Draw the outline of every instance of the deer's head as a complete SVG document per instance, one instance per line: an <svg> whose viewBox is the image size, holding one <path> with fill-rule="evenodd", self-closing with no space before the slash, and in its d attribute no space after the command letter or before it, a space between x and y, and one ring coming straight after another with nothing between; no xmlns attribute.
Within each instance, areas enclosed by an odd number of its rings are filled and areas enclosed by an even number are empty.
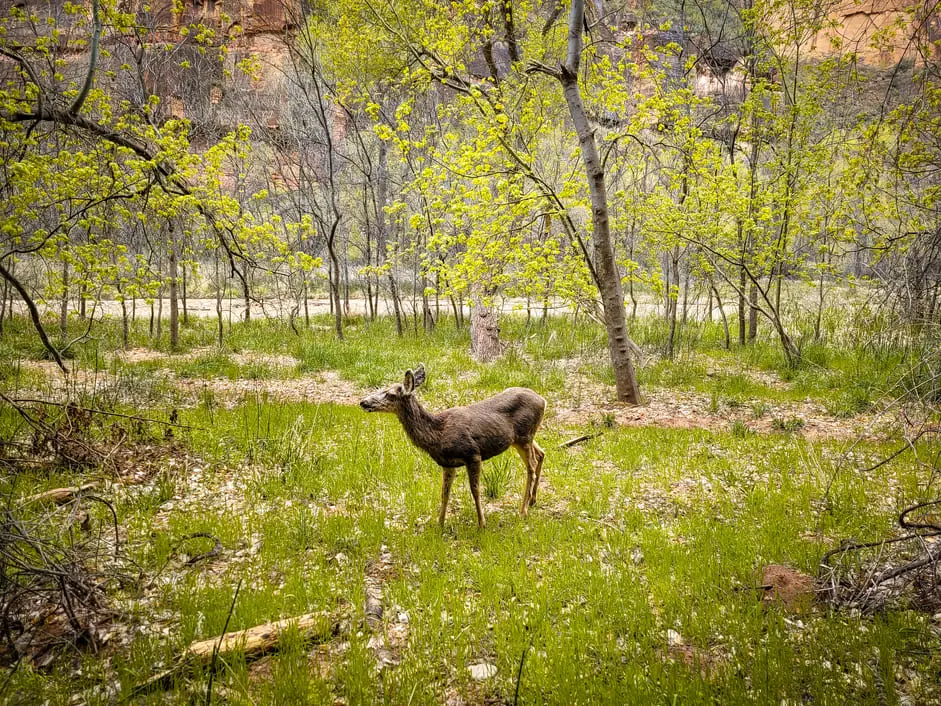
<svg viewBox="0 0 941 706"><path fill-rule="evenodd" d="M400 383L396 383L386 388L373 393L364 398L360 402L360 406L368 412L396 412L413 393L416 389L424 383L426 378L423 362L419 364L414 371L410 369L405 372L404 381Z"/></svg>

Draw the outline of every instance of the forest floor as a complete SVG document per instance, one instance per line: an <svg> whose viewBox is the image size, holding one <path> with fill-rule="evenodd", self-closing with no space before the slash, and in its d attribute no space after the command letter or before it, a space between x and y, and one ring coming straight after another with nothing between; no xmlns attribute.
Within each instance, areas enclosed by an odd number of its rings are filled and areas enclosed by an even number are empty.
<svg viewBox="0 0 941 706"><path fill-rule="evenodd" d="M511 346L495 365L478 365L467 356L466 334L451 327L396 338L389 322L354 321L342 343L325 327L295 333L275 320L231 327L223 351L213 345L212 321L191 325L178 352L149 347L141 328L130 351L113 345L116 330L78 348L67 378L26 342L26 328L6 332L0 421L9 473L0 485L19 526L86 550L83 567L98 582L95 602L70 625L55 599L9 602L17 621L6 623L8 675L0 677L0 700L17 703L187 702L212 696L228 703L781 703L932 703L941 698L941 592L936 581L872 581L892 568L941 551L937 536L835 554L822 570L822 557L848 539L866 543L905 536L897 518L906 508L938 497L936 411L902 393L913 362L899 351L868 352L821 344L799 370L784 369L769 342L725 352L715 326L696 327L673 360L658 357L655 326L641 330L643 406L616 404L604 353L603 330L559 319L533 325L509 318L503 329ZM394 416L366 414L355 404L367 391L395 381L422 360L429 371L422 399L432 409L475 401L511 385L528 385L550 400L539 442L548 453L538 503L525 519L518 514L523 468L509 453L484 465L487 529L478 531L467 489L456 484L444 533L435 521L441 478L433 463L410 445ZM193 641L311 613L325 618L327 627L311 632L289 629L261 654L221 653L213 665L179 658ZM42 491L93 482L96 488L58 507L27 500ZM930 508L918 515L923 525L939 524ZM38 398L71 406L40 407Z"/></svg>

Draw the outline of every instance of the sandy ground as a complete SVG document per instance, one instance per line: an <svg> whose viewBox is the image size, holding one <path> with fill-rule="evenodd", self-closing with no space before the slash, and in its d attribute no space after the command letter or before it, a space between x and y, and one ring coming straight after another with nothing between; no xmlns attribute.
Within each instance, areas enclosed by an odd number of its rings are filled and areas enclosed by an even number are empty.
<svg viewBox="0 0 941 706"><path fill-rule="evenodd" d="M717 401L708 394L653 388L642 390L646 402L639 406L629 406L616 402L613 388L572 372L565 390L559 394L549 394L548 423L561 427L610 426L678 428L683 429L727 429L737 422L753 432L768 433L781 430L782 425L810 439L846 439L880 436L893 421L892 417L874 412L846 418L833 416L820 404L810 400L766 403L758 413L749 404L735 405ZM169 366L158 371L159 376L180 392L176 403L185 406L198 404L210 395L217 404L231 408L246 399L263 398L271 401L325 403L354 405L368 392L330 370L294 377L276 377L263 379L185 378L176 376ZM68 378L50 361L22 361L23 368L43 373L46 379L45 389L21 392L18 396L62 400L84 394L122 395L121 389L130 383L118 376L77 366L72 361ZM137 348L119 354L126 362L186 360L213 353L215 349L203 348L173 356L149 349ZM299 362L292 357L245 352L230 355L239 364L261 363L276 369L290 370ZM784 384L769 379L771 384Z"/></svg>
<svg viewBox="0 0 941 706"><path fill-rule="evenodd" d="M256 318L262 317L288 319L295 304L293 300L268 300L259 304L253 302L251 315ZM211 318L217 315L215 299L201 298L187 299L186 309L189 315L202 318ZM244 300L229 298L222 301L222 314L225 321L237 321L243 319L245 310ZM121 305L118 301L108 300L97 303L94 308L90 302L86 312L89 316L93 310L96 317L121 317ZM662 303L644 295L638 301L637 316L642 317L661 314L663 310ZM528 302L524 299L505 298L497 302L503 313L519 312L526 313ZM310 316L331 314L330 301L325 298L308 299L307 310ZM690 300L686 315L693 320L701 320L707 317L707 302ZM351 298L348 303L348 313L352 315L363 315L368 313L367 302L361 298ZM556 300L546 309L550 315L572 314L575 308ZM143 300L136 300L136 318L148 318L150 314L150 304ZM393 315L391 303L380 297L378 308L380 315ZM453 310L448 299L440 298L438 309L443 314L451 314ZM42 315L59 316L58 306L39 306ZM730 322L738 309L725 301L723 307ZM402 303L404 311L410 316L413 312L412 300L408 296ZM163 318L169 318L169 299L164 299L162 303ZM541 304L532 303L533 316L542 316ZM18 313L25 314L26 310L21 302L15 302L14 307ZM713 307L713 316L717 321L721 313L718 307ZM297 316L303 317L305 308L299 303ZM78 308L74 306L70 310L72 315L78 316ZM161 309L159 301L154 301L155 312ZM627 301L627 312L631 314L632 304ZM465 305L465 315L469 317L470 309ZM129 302L127 306L130 312L133 305ZM179 309L182 316L182 302ZM436 309L432 300L432 310Z"/></svg>

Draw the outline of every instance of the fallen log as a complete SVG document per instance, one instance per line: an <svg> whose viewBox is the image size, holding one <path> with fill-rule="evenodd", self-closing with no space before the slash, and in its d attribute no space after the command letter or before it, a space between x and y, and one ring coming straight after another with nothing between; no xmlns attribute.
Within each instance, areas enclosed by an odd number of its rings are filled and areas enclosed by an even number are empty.
<svg viewBox="0 0 941 706"><path fill-rule="evenodd" d="M229 632L216 637L191 643L181 656L182 661L194 661L198 663L210 663L215 650L220 656L237 651L243 652L246 658L258 656L275 648L285 630L294 627L307 639L325 639L331 637L338 629L338 621L333 614L321 611L285 619L239 631Z"/></svg>
<svg viewBox="0 0 941 706"><path fill-rule="evenodd" d="M339 632L339 619L335 614L321 611L289 618L238 631L228 632L216 637L192 642L176 659L170 667L156 674L118 699L119 703L126 703L154 690L168 688L179 675L192 665L212 665L214 658L238 651L243 652L246 660L257 658L268 652L275 650L284 632L293 626L309 641L325 641Z"/></svg>
<svg viewBox="0 0 941 706"><path fill-rule="evenodd" d="M84 492L97 488L98 483L92 482L78 486L73 486L50 489L27 497L21 500L20 504L25 505L33 503L51 503L59 505L69 502Z"/></svg>

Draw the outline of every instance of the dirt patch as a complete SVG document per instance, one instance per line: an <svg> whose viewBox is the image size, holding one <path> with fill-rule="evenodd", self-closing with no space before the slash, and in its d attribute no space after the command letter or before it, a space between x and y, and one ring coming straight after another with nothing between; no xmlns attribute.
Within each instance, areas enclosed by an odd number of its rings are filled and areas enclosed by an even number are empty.
<svg viewBox="0 0 941 706"><path fill-rule="evenodd" d="M264 365L273 368L281 368L294 369L300 362L298 359L291 356L260 353L252 351L246 351L239 353L234 353L229 356L232 361L239 366L260 365Z"/></svg>
<svg viewBox="0 0 941 706"><path fill-rule="evenodd" d="M83 367L74 361L66 361L67 375L62 370L54 361L21 360L20 364L23 369L41 373L45 378L45 387L58 396L69 395L74 397L79 394L94 394L110 386L114 380L113 376L101 370L94 370Z"/></svg>
<svg viewBox="0 0 941 706"><path fill-rule="evenodd" d="M788 611L796 613L806 612L813 604L815 597L815 590L814 579L808 575L787 566L771 564L764 567L761 578L761 587L764 591L763 603L783 605Z"/></svg>
<svg viewBox="0 0 941 706"><path fill-rule="evenodd" d="M141 347L115 352L112 357L127 364L132 364L156 361L189 361L203 357L217 354L220 350L213 346L200 346L183 353L172 353Z"/></svg>
<svg viewBox="0 0 941 706"><path fill-rule="evenodd" d="M210 379L176 379L175 384L178 388L199 398L208 392L215 396L222 404L229 407L237 405L245 398L254 396L267 398L273 401L288 402L330 403L352 405L357 404L363 393L352 384L330 370L294 379L265 379L259 380L214 378Z"/></svg>
<svg viewBox="0 0 941 706"><path fill-rule="evenodd" d="M756 417L752 410L744 406L717 405L709 395L660 389L645 389L645 404L635 407L616 402L598 401L615 399L614 389L603 385L596 385L590 394L584 390L570 400L560 400L550 407L550 414L555 421L566 426L581 426L589 424L612 424L631 427L655 426L664 428L721 430L739 422L745 430L762 433L777 431L787 431L801 434L808 439L850 439L872 432L875 415L858 415L852 418L839 418L829 415L821 405L809 401L772 404L762 416Z"/></svg>
<svg viewBox="0 0 941 706"><path fill-rule="evenodd" d="M857 415L851 418L834 417L821 405L811 401L764 403L760 412L747 405L722 402L707 394L652 388L644 389L645 404L633 407L616 402L614 388L592 380L577 372L578 360L556 361L570 376L563 395L552 398L549 407L549 419L563 426L583 426L591 424L617 425L631 427L655 426L664 428L722 430L737 424L744 430L761 433L782 432L798 433L809 439L850 439L862 436L879 436L874 413ZM282 402L357 404L364 391L332 371L324 371L295 378L246 379L209 378L205 379L179 378L167 369L160 374L189 399L179 401L186 405L195 405L209 393L225 407L235 406L246 398L259 397ZM67 378L51 361L23 361L24 368L43 372L47 380L47 394L56 400L81 394L97 394L108 390L120 383L119 377L73 365ZM230 355L232 362L242 366L261 364L277 369L294 369L299 361L291 356L247 352ZM153 360L189 360L211 353L215 348L204 347L176 357L142 347L118 354L126 363ZM767 385L782 386L781 381L761 372L747 373Z"/></svg>
<svg viewBox="0 0 941 706"><path fill-rule="evenodd" d="M158 361L171 362L175 361L182 362L197 360L204 357L220 355L220 350L214 346L202 346L183 353L172 353L141 347L115 352L113 358L127 364L133 364ZM225 354L233 363L240 366L259 365L265 365L274 368L293 368L299 364L299 360L291 356L270 354L252 351Z"/></svg>

